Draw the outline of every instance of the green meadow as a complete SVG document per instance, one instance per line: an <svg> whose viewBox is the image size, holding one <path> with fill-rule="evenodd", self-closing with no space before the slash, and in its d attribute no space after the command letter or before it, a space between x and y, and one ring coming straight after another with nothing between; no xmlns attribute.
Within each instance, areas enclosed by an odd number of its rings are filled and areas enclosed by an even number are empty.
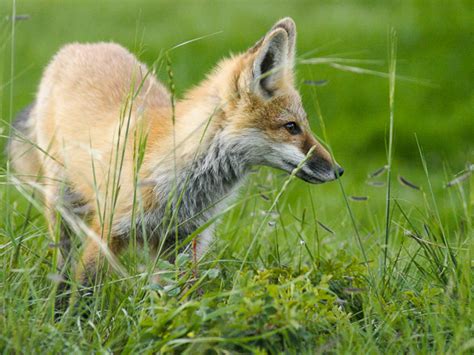
<svg viewBox="0 0 474 355"><path fill-rule="evenodd" d="M471 1L262 1L0 0L0 279L0 349L2 353L308 353L440 353L469 354L474 352L474 222L474 67L473 34L474 12ZM33 101L42 72L53 55L66 43L108 41L120 43L150 66L158 62L156 75L167 85L174 85L178 99L189 88L199 83L221 58L250 48L279 18L291 16L297 24L297 84L314 133L328 145L345 172L341 179L324 185L310 185L278 170L257 168L242 187L238 198L220 215L216 223L216 237L210 251L196 264L188 252L177 254L172 263L165 257L156 260L132 247L118 259L123 273L109 272L91 297L80 297L72 286L73 304L59 317L56 300L61 294L55 260L57 250L48 233L41 199L16 185L4 150L15 114Z"/></svg>

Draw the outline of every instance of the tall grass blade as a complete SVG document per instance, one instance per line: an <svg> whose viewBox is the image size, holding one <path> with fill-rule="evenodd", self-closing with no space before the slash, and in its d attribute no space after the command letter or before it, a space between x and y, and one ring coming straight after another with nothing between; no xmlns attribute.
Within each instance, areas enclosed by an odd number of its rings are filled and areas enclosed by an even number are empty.
<svg viewBox="0 0 474 355"><path fill-rule="evenodd" d="M396 69L397 37L395 29L391 28L389 42L389 113L389 129L387 155L387 163L386 167L387 173L386 183L387 185L385 201L386 205L385 212L385 234L382 246L383 250L382 271L382 281L385 286L386 269L387 267L388 249L390 232L391 218L391 177L393 153L394 120L394 105L395 91Z"/></svg>

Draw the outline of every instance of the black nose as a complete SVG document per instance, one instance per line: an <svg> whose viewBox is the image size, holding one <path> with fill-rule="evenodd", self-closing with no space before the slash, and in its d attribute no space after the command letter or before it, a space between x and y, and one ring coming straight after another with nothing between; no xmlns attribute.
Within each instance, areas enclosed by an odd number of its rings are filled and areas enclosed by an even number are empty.
<svg viewBox="0 0 474 355"><path fill-rule="evenodd" d="M336 177L337 178L341 177L344 173L344 169L341 166L337 165L336 165L335 169Z"/></svg>

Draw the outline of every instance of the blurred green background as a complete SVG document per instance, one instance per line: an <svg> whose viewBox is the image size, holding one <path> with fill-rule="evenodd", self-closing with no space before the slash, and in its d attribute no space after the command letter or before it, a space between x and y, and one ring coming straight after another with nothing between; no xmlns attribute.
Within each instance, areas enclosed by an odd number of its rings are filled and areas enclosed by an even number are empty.
<svg viewBox="0 0 474 355"><path fill-rule="evenodd" d="M32 101L43 69L55 52L67 42L116 41L139 55L141 60L151 65L160 52L182 42L203 36L215 34L172 51L172 58L177 90L180 95L189 87L198 83L219 59L231 53L245 50L261 37L277 19L286 16L293 16L298 28L297 54L300 58L327 57L378 61L372 64L355 62L351 65L383 72L388 72L389 31L392 26L398 34L397 75L408 77L412 81L398 80L396 84L395 107L395 163L409 171L420 162L415 134L423 148L430 166L442 171L444 163L454 171L460 171L473 156L474 114L473 73L473 1L188 1L76 1L16 0L17 15L27 14L31 18L17 23L15 33L14 80L12 113L16 112ZM331 145L339 162L346 168L346 174L357 180L364 179L368 171L385 164L385 141L389 120L388 79L343 71L324 65L297 65L298 81L306 108L316 133L321 133L316 114L314 88L301 83L308 79L329 81L326 85L316 89ZM3 124L10 121L10 40L9 35L11 24L8 19L13 1L0 0L0 23L2 27L1 103L0 112ZM163 70L158 76L166 80Z"/></svg>

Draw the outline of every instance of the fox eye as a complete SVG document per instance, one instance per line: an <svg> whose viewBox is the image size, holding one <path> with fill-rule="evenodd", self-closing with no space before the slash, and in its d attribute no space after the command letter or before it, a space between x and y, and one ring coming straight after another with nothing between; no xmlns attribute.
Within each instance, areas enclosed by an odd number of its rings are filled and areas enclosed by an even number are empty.
<svg viewBox="0 0 474 355"><path fill-rule="evenodd" d="M284 126L288 132L292 135L296 135L301 133L301 129L300 128L296 122L289 122L284 125Z"/></svg>

